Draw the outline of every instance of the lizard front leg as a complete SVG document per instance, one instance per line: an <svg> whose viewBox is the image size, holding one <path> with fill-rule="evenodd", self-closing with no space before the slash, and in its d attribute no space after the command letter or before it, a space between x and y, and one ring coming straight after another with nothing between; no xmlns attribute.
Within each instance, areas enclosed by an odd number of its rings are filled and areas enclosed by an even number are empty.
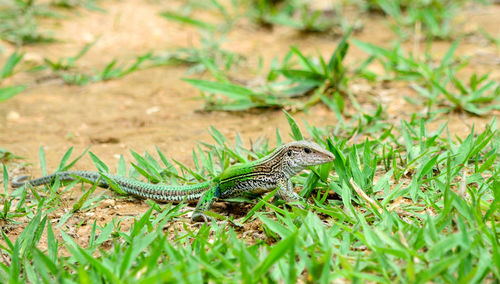
<svg viewBox="0 0 500 284"><path fill-rule="evenodd" d="M293 186L290 180L291 179L284 180L286 179L279 179L278 184L279 190L278 188L277 197L287 202L305 201L298 194L294 192ZM299 205L298 207L304 207L300 205Z"/></svg>
<svg viewBox="0 0 500 284"><path fill-rule="evenodd" d="M208 223L208 218L205 212L209 210L213 204L218 198L218 186L216 185L217 186L213 186L202 195L198 201L197 205L192 215L191 220L194 222L199 222L203 221L207 223Z"/></svg>

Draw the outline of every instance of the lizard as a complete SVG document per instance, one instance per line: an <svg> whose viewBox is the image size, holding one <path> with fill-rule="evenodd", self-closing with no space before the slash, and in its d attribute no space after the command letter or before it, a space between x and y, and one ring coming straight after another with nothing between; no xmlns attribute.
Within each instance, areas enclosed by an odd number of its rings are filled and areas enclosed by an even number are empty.
<svg viewBox="0 0 500 284"><path fill-rule="evenodd" d="M216 177L209 181L191 185L176 186L148 183L121 176L104 174L118 184L122 190L129 194L140 197L152 199L157 201L177 203L182 201L193 202L197 201L197 205L191 216L193 222L203 221L208 222L205 212L209 210L215 201L238 197L247 195L256 196L270 192L278 188L276 196L287 202L294 202L302 199L294 190L290 178L310 166L318 165L331 162L335 159L334 155L316 143L302 140L288 143L277 148L267 156L247 163L237 164L229 167ZM105 188L111 187L103 177L103 173L91 171L63 171L28 181L29 176L25 175L14 177L11 184L15 188L26 185L37 186L53 183L57 177L61 182L74 180L78 178L95 183L99 186Z"/></svg>

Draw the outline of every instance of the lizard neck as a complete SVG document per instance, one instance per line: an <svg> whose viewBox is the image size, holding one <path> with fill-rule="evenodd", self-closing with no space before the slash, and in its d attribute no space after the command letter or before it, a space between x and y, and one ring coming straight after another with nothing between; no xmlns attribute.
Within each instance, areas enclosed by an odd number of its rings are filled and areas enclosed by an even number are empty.
<svg viewBox="0 0 500 284"><path fill-rule="evenodd" d="M284 164L282 167L281 171L283 175L286 179L290 179L293 176L297 174L303 170L301 169L292 167L289 165L285 163L282 164Z"/></svg>
<svg viewBox="0 0 500 284"><path fill-rule="evenodd" d="M255 161L255 164L253 165L254 171L259 172L259 171L274 174L277 176L280 176L288 180L291 177L299 173L303 168L287 162L285 158L286 156L286 148L282 147L265 157L259 160Z"/></svg>

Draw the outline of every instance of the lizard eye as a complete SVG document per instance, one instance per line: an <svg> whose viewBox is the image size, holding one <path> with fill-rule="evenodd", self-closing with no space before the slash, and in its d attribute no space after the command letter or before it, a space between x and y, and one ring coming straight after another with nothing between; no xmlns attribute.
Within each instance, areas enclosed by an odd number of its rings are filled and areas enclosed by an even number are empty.
<svg viewBox="0 0 500 284"><path fill-rule="evenodd" d="M292 155L292 150L289 150L287 153L287 154L290 158Z"/></svg>
<svg viewBox="0 0 500 284"><path fill-rule="evenodd" d="M304 152L308 154L312 152L311 151L309 148L304 148Z"/></svg>

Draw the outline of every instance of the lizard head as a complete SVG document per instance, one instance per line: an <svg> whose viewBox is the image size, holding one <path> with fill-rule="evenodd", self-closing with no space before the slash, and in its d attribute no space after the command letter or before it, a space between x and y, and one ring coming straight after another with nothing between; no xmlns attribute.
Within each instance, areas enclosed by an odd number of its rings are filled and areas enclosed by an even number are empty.
<svg viewBox="0 0 500 284"><path fill-rule="evenodd" d="M317 165L331 162L336 158L333 154L314 142L306 141L295 141L286 144L282 146L285 150L283 158L285 164L294 172L299 172L309 166Z"/></svg>

